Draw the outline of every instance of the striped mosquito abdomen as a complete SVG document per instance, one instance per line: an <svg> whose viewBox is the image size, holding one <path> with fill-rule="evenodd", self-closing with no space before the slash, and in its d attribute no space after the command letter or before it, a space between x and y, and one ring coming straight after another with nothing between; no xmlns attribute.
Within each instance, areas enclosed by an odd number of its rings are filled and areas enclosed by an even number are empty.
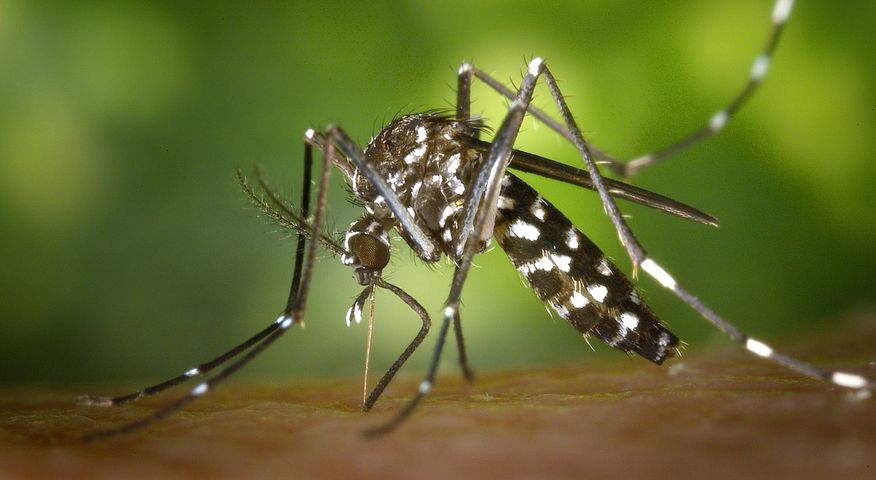
<svg viewBox="0 0 876 480"><path fill-rule="evenodd" d="M657 364L672 356L679 341L661 322L643 301L635 288L601 250L573 225L570 220L523 181L507 172L503 178L494 233L495 237L515 267L526 279L538 297L583 334L596 336L615 348L627 352L634 352Z"/></svg>

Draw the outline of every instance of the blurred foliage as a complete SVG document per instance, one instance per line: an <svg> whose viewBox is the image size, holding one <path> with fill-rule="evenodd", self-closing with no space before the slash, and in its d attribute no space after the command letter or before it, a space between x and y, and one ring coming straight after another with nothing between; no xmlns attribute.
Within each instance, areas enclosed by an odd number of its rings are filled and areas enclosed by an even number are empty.
<svg viewBox="0 0 876 480"><path fill-rule="evenodd" d="M453 105L456 66L468 59L504 80L517 81L528 57L543 55L559 78L586 135L600 147L626 158L660 147L698 127L740 88L769 28L769 1L586 1L540 8L529 2L260 2L244 5L238 2L32 2L0 0L0 244L4 256L0 285L0 384L157 380L211 357L272 321L284 304L291 268L291 241L250 208L233 181L234 168L261 164L290 199L299 188L302 131L337 122L363 144L397 113ZM697 206L721 218L722 228L712 229L623 204L648 251L710 305L745 329L774 340L827 330L838 312L875 301L870 273L876 265L876 127L872 24L876 10L873 2L799 2L764 87L719 136L638 177L635 183ZM463 318L473 364L482 369L595 358L581 338L526 290L500 250L481 256L465 290ZM362 367L365 327L344 328L344 313L358 290L349 269L327 255L318 266L305 329L294 330L250 369L249 375L356 375ZM541 179L532 181L626 269L629 265L594 195ZM437 313L449 285L450 267L425 268L400 243L387 275ZM416 318L388 295L378 295L374 368L393 360L419 327ZM727 343L697 316L647 278L640 282L653 308L692 346ZM543 126L527 122L518 146L577 165L574 151ZM356 216L336 175L331 196L331 220L341 229ZM504 102L480 86L473 109L496 124L502 116ZM423 365L434 340L427 340L412 364ZM549 95L541 89L534 103L550 108ZM450 346L445 362L456 361Z"/></svg>

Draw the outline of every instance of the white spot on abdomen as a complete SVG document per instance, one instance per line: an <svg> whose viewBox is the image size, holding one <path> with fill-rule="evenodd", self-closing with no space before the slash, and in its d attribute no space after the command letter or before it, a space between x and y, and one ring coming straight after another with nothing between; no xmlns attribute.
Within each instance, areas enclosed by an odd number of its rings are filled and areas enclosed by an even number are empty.
<svg viewBox="0 0 876 480"><path fill-rule="evenodd" d="M631 312L625 312L620 315L620 323L623 329L630 331L634 330L638 327L639 323L639 317Z"/></svg>
<svg viewBox="0 0 876 480"><path fill-rule="evenodd" d="M606 286L599 284L592 284L587 287L588 292L593 299L598 302L603 303L608 293L608 290Z"/></svg>
<svg viewBox="0 0 876 480"><path fill-rule="evenodd" d="M589 299L584 295L580 292L574 291L569 300L573 307L578 308L582 308L589 304Z"/></svg>
<svg viewBox="0 0 876 480"><path fill-rule="evenodd" d="M537 270L549 271L553 270L556 266L553 260L547 256L542 256L537 261L530 263L523 264L518 267L518 271L525 275L529 275Z"/></svg>
<svg viewBox="0 0 876 480"><path fill-rule="evenodd" d="M533 203L530 208L530 212L537 218L542 221L545 219L546 212L543 206L544 200L539 196Z"/></svg>
<svg viewBox="0 0 876 480"><path fill-rule="evenodd" d="M532 241L537 240L540 236L540 232L537 227L522 220L519 219L512 223L509 229L509 234L514 237L526 239Z"/></svg>
<svg viewBox="0 0 876 480"><path fill-rule="evenodd" d="M596 268L598 272L604 276L610 276L612 273L610 266L606 258L602 257Z"/></svg>
<svg viewBox="0 0 876 480"><path fill-rule="evenodd" d="M553 262L554 262L558 269L564 272L570 272L571 257L564 255L551 253L551 258Z"/></svg>
<svg viewBox="0 0 876 480"><path fill-rule="evenodd" d="M579 247L579 241L578 234L577 230L572 226L567 233L566 240L566 244L570 250L577 250Z"/></svg>
<svg viewBox="0 0 876 480"><path fill-rule="evenodd" d="M515 199L502 196L498 196L498 209L503 210L513 210L516 204Z"/></svg>

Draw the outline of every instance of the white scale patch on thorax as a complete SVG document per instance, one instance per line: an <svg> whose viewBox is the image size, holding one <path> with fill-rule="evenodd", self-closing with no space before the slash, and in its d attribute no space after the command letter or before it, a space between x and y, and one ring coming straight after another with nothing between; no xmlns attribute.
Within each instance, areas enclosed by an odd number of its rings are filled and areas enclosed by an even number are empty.
<svg viewBox="0 0 876 480"><path fill-rule="evenodd" d="M455 174L460 166L461 158L460 153L453 153L449 158L444 167L445 171L449 174Z"/></svg>
<svg viewBox="0 0 876 480"><path fill-rule="evenodd" d="M445 206L439 219L439 226L444 227L448 218L457 210L452 206Z"/></svg>
<svg viewBox="0 0 876 480"><path fill-rule="evenodd" d="M423 144L418 147L410 152L405 156L404 161L408 165L417 163L421 161L428 147L426 144Z"/></svg>

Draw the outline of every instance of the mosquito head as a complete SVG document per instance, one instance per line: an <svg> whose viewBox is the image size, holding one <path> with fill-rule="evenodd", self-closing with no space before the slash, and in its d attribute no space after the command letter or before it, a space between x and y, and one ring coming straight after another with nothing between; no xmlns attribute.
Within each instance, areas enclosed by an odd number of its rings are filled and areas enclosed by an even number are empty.
<svg viewBox="0 0 876 480"><path fill-rule="evenodd" d="M369 285L374 277L379 277L382 270L389 262L391 255L391 246L387 232L387 227L370 214L366 214L350 225L345 236L344 248L347 252L342 257L342 262L355 268L357 282L361 285Z"/></svg>
<svg viewBox="0 0 876 480"><path fill-rule="evenodd" d="M351 237L348 243L351 252L358 260L359 267L357 267L355 275L358 283L361 285L367 285L372 283L373 277L378 276L384 267L388 264L390 257L390 249L388 245L382 242L378 236L367 233L357 233Z"/></svg>

